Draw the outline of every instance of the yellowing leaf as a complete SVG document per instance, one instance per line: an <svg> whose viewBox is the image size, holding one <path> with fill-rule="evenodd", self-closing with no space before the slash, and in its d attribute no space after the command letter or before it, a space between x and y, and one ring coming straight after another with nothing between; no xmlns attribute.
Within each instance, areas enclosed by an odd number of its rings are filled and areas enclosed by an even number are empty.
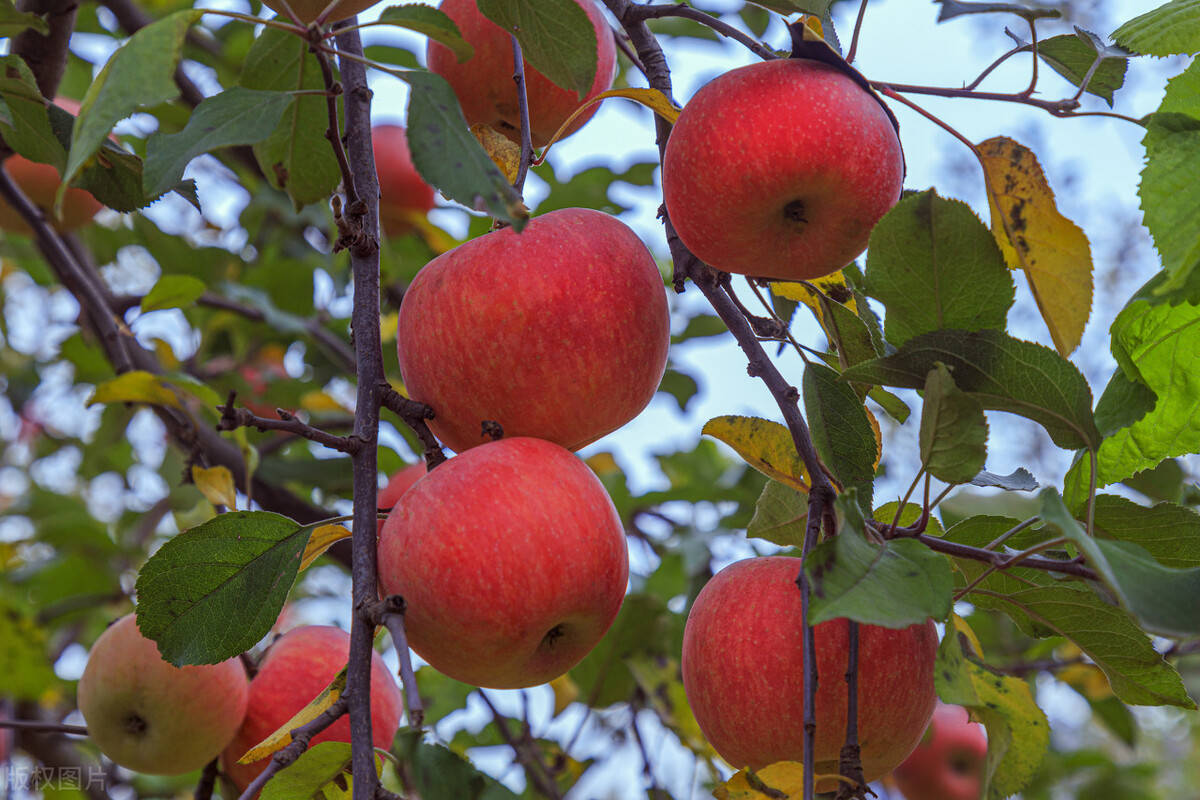
<svg viewBox="0 0 1200 800"><path fill-rule="evenodd" d="M310 391L301 396L300 402L301 408L307 411L316 412L337 412L345 410L342 405L334 397L323 391Z"/></svg>
<svg viewBox="0 0 1200 800"><path fill-rule="evenodd" d="M173 386L161 377L145 371L129 371L97 386L88 402L89 406L100 403L143 403L181 408L179 397Z"/></svg>
<svg viewBox="0 0 1200 800"><path fill-rule="evenodd" d="M311 535L304 551L299 569L304 570L317 558L325 552L337 541L351 537L351 532L341 525L327 524L316 528Z"/></svg>
<svg viewBox="0 0 1200 800"><path fill-rule="evenodd" d="M982 647L977 635L966 620L956 614L952 613L951 620L956 631L967 637L968 640L977 656L982 659L984 656Z"/></svg>
<svg viewBox="0 0 1200 800"><path fill-rule="evenodd" d="M480 143L487 154L510 183L514 183L518 176L521 152L520 146L508 137L500 133L487 124L478 123L470 127L470 131Z"/></svg>
<svg viewBox="0 0 1200 800"><path fill-rule="evenodd" d="M566 120L555 133L535 161L538 164L542 163L552 145L565 135L565 132L574 121L591 106L609 97L620 97L632 100L650 109L673 125L682 110L676 106L660 90L645 88L626 88L624 89L614 89L603 92L580 105Z"/></svg>
<svg viewBox="0 0 1200 800"><path fill-rule="evenodd" d="M824 42L823 27L820 17L812 14L804 14L799 18L803 23L805 27L804 36L805 40L810 40L813 33L817 38Z"/></svg>
<svg viewBox="0 0 1200 800"><path fill-rule="evenodd" d="M845 306L857 315L858 311L852 291L846 282L842 271L840 270L829 275L803 282L776 281L771 283L771 294L799 302L807 306L822 324L824 324L823 313L820 300L814 288L818 290L828 298Z"/></svg>
<svg viewBox="0 0 1200 800"><path fill-rule="evenodd" d="M608 452L599 452L585 459L585 463L599 476L619 474L621 470L612 453Z"/></svg>
<svg viewBox="0 0 1200 800"><path fill-rule="evenodd" d="M580 689L566 672L549 683L555 699L554 710L554 716L557 716L579 697Z"/></svg>
<svg viewBox="0 0 1200 800"><path fill-rule="evenodd" d="M748 464L769 477L807 493L809 489L807 472L787 428L779 423L759 418L730 415L714 418L704 425L702 433L721 440L733 448Z"/></svg>
<svg viewBox="0 0 1200 800"><path fill-rule="evenodd" d="M1091 252L1087 238L1082 230L1058 211L1053 194L1033 152L1019 143L1005 137L995 137L979 144L978 149L988 188L993 234L1010 268L1026 271L1032 292L1058 352L1065 358L1078 346L1090 314L1093 291Z"/></svg>
<svg viewBox="0 0 1200 800"><path fill-rule="evenodd" d="M347 670L343 668L320 694L273 733L261 742L250 749L238 759L238 764L248 764L266 758L292 742L291 731L313 720L331 706L340 696L345 687Z"/></svg>
<svg viewBox="0 0 1200 800"><path fill-rule="evenodd" d="M1093 664L1086 664L1081 663L1070 665L1058 671L1055 677L1071 686L1089 699L1095 701L1101 700L1114 695L1110 683L1100 668Z"/></svg>
<svg viewBox="0 0 1200 800"><path fill-rule="evenodd" d="M882 442L881 429L878 420L871 410L864 406L864 410L868 419L874 436L876 447L876 453L873 465L873 469L877 469L880 463L882 454Z"/></svg>
<svg viewBox="0 0 1200 800"><path fill-rule="evenodd" d="M198 466L192 466L191 475L194 483L208 501L215 505L222 505L231 510L236 510L236 491L230 470L223 466L217 466L210 468L202 468Z"/></svg>
<svg viewBox="0 0 1200 800"><path fill-rule="evenodd" d="M155 353L158 359L165 369L171 371L179 369L180 365L180 361L176 356L172 347L168 342L160 338L154 337L152 341Z"/></svg>
<svg viewBox="0 0 1200 800"><path fill-rule="evenodd" d="M429 220L425 212L413 209L404 212L399 215L424 242L437 254L445 253L461 243Z"/></svg>
<svg viewBox="0 0 1200 800"><path fill-rule="evenodd" d="M381 341L385 344L393 342L396 340L398 333L398 312L393 312L380 315L380 321Z"/></svg>
<svg viewBox="0 0 1200 800"><path fill-rule="evenodd" d="M717 800L799 800L803 795L803 766L800 762L785 761L771 764L757 771L743 769L734 774L728 781L714 788L713 795ZM825 779L825 786L829 788L831 780L841 780L840 776L828 776L814 775L815 780Z"/></svg>

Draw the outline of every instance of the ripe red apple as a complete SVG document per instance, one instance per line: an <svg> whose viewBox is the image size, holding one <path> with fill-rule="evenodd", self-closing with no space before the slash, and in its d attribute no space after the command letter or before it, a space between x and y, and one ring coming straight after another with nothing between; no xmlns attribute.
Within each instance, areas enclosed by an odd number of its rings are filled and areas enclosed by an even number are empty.
<svg viewBox="0 0 1200 800"><path fill-rule="evenodd" d="M3 162L3 167L12 179L35 205L42 209L48 222L60 231L74 230L90 222L103 206L87 190L69 187L64 197L61 220L55 219L52 214L54 199L61 183L61 175L54 166L31 161L20 155L13 155ZM16 233L29 234L32 230L12 206L0 198L0 229ZM57 98L56 105L77 116L80 107L78 102L67 98Z"/></svg>
<svg viewBox="0 0 1200 800"><path fill-rule="evenodd" d="M970 722L968 712L963 707L938 703L929 727L917 748L893 773L895 784L907 800L981 800L982 780L987 751L986 733L982 725Z"/></svg>
<svg viewBox="0 0 1200 800"><path fill-rule="evenodd" d="M876 222L898 201L903 182L903 157L896 131L881 104L847 75L823 63L802 59L784 59L753 64L727 72L702 87L685 106L671 133L664 157L662 183L667 212L682 242L705 263L728 272L789 280L810 279L838 271L861 253Z"/></svg>
<svg viewBox="0 0 1200 800"><path fill-rule="evenodd" d="M427 68L446 79L455 91L468 124L486 124L516 141L520 142L520 122L517 91L513 76L513 56L510 32L495 24L478 11L475 0L443 0L438 7L457 24L463 38L474 47L473 57L460 64L450 49L430 39L426 52ZM583 99L572 91L556 85L526 62L524 66L532 142L535 147L544 146L577 107L611 87L615 75L616 51L612 33L593 0L574 0L587 14L596 33L597 67L593 84ZM568 134L577 130L594 114L594 105L573 122Z"/></svg>
<svg viewBox="0 0 1200 800"><path fill-rule="evenodd" d="M488 440L481 432L482 421L499 421L506 435L544 438L575 451L627 423L649 403L664 373L669 342L669 320L664 286L652 256L631 229L612 216L588 209L562 209L534 218L520 234L508 228L478 237L432 260L417 275L402 300L398 328L398 353L401 372L411 398L431 405L436 414L429 427L450 448L460 452Z"/></svg>
<svg viewBox="0 0 1200 800"><path fill-rule="evenodd" d="M325 20L326 23L332 23L349 17L359 13L377 4L380 0L341 0ZM310 25L317 17L329 4L330 0L287 0L288 4L302 22ZM286 13L284 5L280 0L263 0L264 4L273 10L284 19L290 21L290 17Z"/></svg>
<svg viewBox="0 0 1200 800"><path fill-rule="evenodd" d="M412 230L412 215L424 215L435 206L434 189L424 181L414 166L408 144L405 128L399 125L381 124L372 127L372 136L376 166L380 189L379 212L381 227L388 236L399 236Z"/></svg>
<svg viewBox="0 0 1200 800"><path fill-rule="evenodd" d="M704 734L719 754L733 767L758 769L778 761L803 761L803 645L801 631L801 596L795 581L802 565L799 558L776 556L741 560L719 571L699 593L686 621L681 667L688 701ZM938 644L934 624L929 621L899 631L865 624L859 627L858 729L865 777L869 782L886 774L903 760L918 743L934 709L933 667ZM817 625L814 630L819 681L816 702L815 766L818 774L837 774L840 747L844 744L847 692L843 676L847 665L848 621L839 618ZM818 792L836 789L835 781L818 781Z"/></svg>
<svg viewBox="0 0 1200 800"><path fill-rule="evenodd" d="M628 558L622 524L605 490L588 466L567 450L540 439L506 438L471 449L439 466L406 492L388 516L379 542L379 574L384 593L402 595L407 602L406 629L411 648L440 672L465 683L492 688L520 688L548 682L577 664L607 631L621 606L628 578Z"/></svg>
<svg viewBox="0 0 1200 800"><path fill-rule="evenodd" d="M235 735L247 706L248 682L244 668L237 657L215 665L197 665L178 668L163 660L155 643L141 634L131 613L110 626L94 643L77 690L78 706L87 724L89 738L114 762L137 772L167 775L182 774L200 768L219 754Z"/></svg>
<svg viewBox="0 0 1200 800"><path fill-rule="evenodd" d="M244 765L236 763L244 753L271 735L320 694L347 662L350 644L349 634L339 628L328 626L304 626L288 631L270 646L250 686L244 721L222 756L223 770L242 792L268 765L267 759ZM378 654L372 654L371 703L372 739L376 747L388 749L398 729L403 710L402 696L394 680ZM315 737L310 744L328 741L350 742L350 723L348 717L343 717Z"/></svg>
<svg viewBox="0 0 1200 800"><path fill-rule="evenodd" d="M387 484L377 495L377 508L390 510L398 501L402 495L427 473L426 465L422 462L418 462L404 468L392 476ZM383 519L377 521L377 533L381 532L383 527Z"/></svg>

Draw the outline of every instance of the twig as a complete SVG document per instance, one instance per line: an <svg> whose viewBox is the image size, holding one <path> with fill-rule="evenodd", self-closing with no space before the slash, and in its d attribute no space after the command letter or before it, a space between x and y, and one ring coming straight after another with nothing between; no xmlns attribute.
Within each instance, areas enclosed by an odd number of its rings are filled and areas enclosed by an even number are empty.
<svg viewBox="0 0 1200 800"><path fill-rule="evenodd" d="M419 439L424 448L423 455L428 468L432 469L445 461L446 457L440 444L425 422L435 417L433 409L426 405L402 396L384 380L380 388L382 406L397 414Z"/></svg>
<svg viewBox="0 0 1200 800"><path fill-rule="evenodd" d="M194 794L193 800L211 800L219 772L219 758L213 758L204 768Z"/></svg>
<svg viewBox="0 0 1200 800"><path fill-rule="evenodd" d="M708 27L717 33L740 43L764 60L771 60L779 58L770 48L734 27L707 13L682 3L677 5L673 4L642 5L628 4L630 10L621 22L626 25L643 23L645 20L666 17L678 17L692 20Z"/></svg>
<svg viewBox="0 0 1200 800"><path fill-rule="evenodd" d="M87 736L88 732L85 726L74 725L61 723L32 720L8 719L0 718L0 728L7 728L52 733L60 733L81 736Z"/></svg>
<svg viewBox="0 0 1200 800"><path fill-rule="evenodd" d="M1039 59L1037 34L1036 31L1036 22L1035 17L1027 17L1027 21L1030 29L1031 41L1030 47L1032 62L1032 72L1031 79L1029 87L1020 94L1028 98L1035 91L1038 79ZM1078 104L1078 98L1074 98L1071 102Z"/></svg>
<svg viewBox="0 0 1200 800"><path fill-rule="evenodd" d="M352 455L363 449L363 441L355 436L342 437L330 434L307 424L285 409L276 409L279 419L273 419L257 416L247 409L235 406L236 393L231 392L225 404L217 407L222 412L216 428L221 431L231 431L243 427L253 427L260 431L283 431L312 441L334 450Z"/></svg>
<svg viewBox="0 0 1200 800"><path fill-rule="evenodd" d="M865 785L858 735L858 678L859 656L859 624L852 620L848 620L848 653L847 668L844 676L847 686L846 736L839 757L839 773L854 783L840 783L836 800L851 800L862 796Z"/></svg>
<svg viewBox="0 0 1200 800"><path fill-rule="evenodd" d="M949 541L942 538L925 534L921 534L914 537L935 551L962 558L998 565L1003 564L1009 557L1003 554ZM1049 558L1029 557L1020 562L1021 567L1065 574L1091 581L1099 581L1100 577L1094 570L1075 560L1064 560Z"/></svg>
<svg viewBox="0 0 1200 800"><path fill-rule="evenodd" d="M494 723L505 742L513 751L517 759L525 768L526 773L531 781L542 795L553 800L562 800L562 795L537 753L531 751L531 746L536 747L535 743L526 735L518 739L509 728L506 720L495 707L484 690L480 689L478 693L492 714Z"/></svg>
<svg viewBox="0 0 1200 800"><path fill-rule="evenodd" d="M1019 45L999 57L989 65L971 82L963 87L963 89L969 91L974 89L994 70L1011 57L1024 50L1024 45Z"/></svg>
<svg viewBox="0 0 1200 800"><path fill-rule="evenodd" d="M520 124L520 157L517 177L513 184L518 194L523 193L523 188L533 155L529 116L529 107L523 57L521 46L516 34L512 32L511 38L514 68L513 77L517 92Z"/></svg>
<svg viewBox="0 0 1200 800"><path fill-rule="evenodd" d="M258 775L239 796L239 800L253 800L265 784L277 773L297 760L308 747L312 738L338 720L348 710L345 692L321 714L306 724L291 731L292 742L275 752L263 772Z"/></svg>
<svg viewBox="0 0 1200 800"><path fill-rule="evenodd" d="M400 675L404 693L409 726L418 729L422 726L424 713L423 705L416 680L408 645L404 619L406 604L400 595L390 595L377 605L376 620L377 624L382 624L388 630L398 657Z"/></svg>
<svg viewBox="0 0 1200 800"><path fill-rule="evenodd" d="M328 351L347 370L353 369L355 361L353 351L346 341L329 330L318 320L310 319L304 321L305 329L315 342ZM262 311L211 292L206 292L196 301L199 305L233 312L250 320L261 322L266 322L266 316ZM141 303L141 298L134 298L136 304Z"/></svg>
<svg viewBox="0 0 1200 800"><path fill-rule="evenodd" d="M1060 537L1043 542L1028 549L1012 556L999 563L993 562L978 576L953 596L952 601L957 602L968 594L996 571L1007 569L1014 566L1020 566L1022 561L1036 554L1069 541L1068 537Z"/></svg>
<svg viewBox="0 0 1200 800"><path fill-rule="evenodd" d="M856 20L848 53L845 59L848 64L853 62L855 57L859 41L861 29L864 21L867 4L867 0L861 0Z"/></svg>

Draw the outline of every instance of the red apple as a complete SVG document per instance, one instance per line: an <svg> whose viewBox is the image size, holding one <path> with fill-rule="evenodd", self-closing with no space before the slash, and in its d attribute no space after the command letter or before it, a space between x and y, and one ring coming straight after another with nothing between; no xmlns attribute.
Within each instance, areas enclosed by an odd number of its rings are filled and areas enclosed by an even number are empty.
<svg viewBox="0 0 1200 800"><path fill-rule="evenodd" d="M244 753L271 735L320 694L347 662L350 644L349 634L339 628L328 626L304 626L288 631L271 645L251 683L244 721L222 756L223 770L242 792L270 762L266 759L244 765L236 763ZM389 749L399 725L403 710L402 696L394 680L378 654L372 654L371 717L374 747ZM310 744L329 741L350 742L349 717L343 717L315 737Z"/></svg>
<svg viewBox="0 0 1200 800"><path fill-rule="evenodd" d="M507 438L471 449L439 466L403 495L386 520L379 543L379 574L384 593L402 595L407 602L406 629L411 648L438 670L459 681L491 688L520 688L544 683L568 671L603 637L621 606L628 578L628 558L622 524L602 484L580 459L557 445L533 438Z"/></svg>
<svg viewBox="0 0 1200 800"><path fill-rule="evenodd" d="M874 224L898 201L903 182L903 157L895 129L880 103L845 74L823 63L802 59L783 59L741 67L724 74L702 87L685 106L671 133L664 157L662 184L667 212L682 242L701 260L723 271L788 280L812 279L841 269L864 250Z"/></svg>
<svg viewBox="0 0 1200 800"><path fill-rule="evenodd" d="M69 187L64 197L61 220L55 219L52 214L54 200L61 182L60 172L52 165L30 161L21 155L14 155L3 161L3 167L34 205L42 209L48 222L60 231L74 230L90 222L103 206L87 190ZM12 206L0 198L0 229L16 233L29 234L32 230ZM67 98L57 98L56 105L77 116L80 107L78 102Z"/></svg>
<svg viewBox="0 0 1200 800"><path fill-rule="evenodd" d="M404 468L392 476L384 489L380 490L377 495L377 508L390 510L398 501L402 495L427 473L426 465L421 461ZM382 531L383 519L377 521L377 533Z"/></svg>
<svg viewBox="0 0 1200 800"><path fill-rule="evenodd" d="M681 667L688 701L707 740L732 767L758 769L778 761L803 761L803 645L801 631L801 596L795 581L802 565L799 558L777 556L742 560L723 569L708 582L696 598L685 626ZM929 621L899 631L865 624L859 627L858 727L865 778L870 782L888 773L906 757L918 743L934 709L933 667L938 644L934 624ZM848 623L844 618L818 624L814 630L819 681L816 702L815 766L817 774L836 774L846 729L847 691L843 677L847 665ZM833 791L835 781L818 781L817 791Z"/></svg>
<svg viewBox="0 0 1200 800"><path fill-rule="evenodd" d="M982 793L982 780L987 751L986 733L982 725L970 722L968 712L963 707L938 703L933 718L921 742L908 758L892 772L895 784L907 800L980 800Z"/></svg>
<svg viewBox="0 0 1200 800"><path fill-rule="evenodd" d="M399 314L398 347L400 370L411 398L431 405L436 415L429 427L448 447L460 452L488 440L481 432L482 421L499 421L506 435L542 437L575 451L627 423L649 403L664 373L669 342L669 318L663 282L652 257L633 231L614 217L588 209L562 209L533 219L520 234L508 228L478 237L434 259L420 271L405 294Z"/></svg>
<svg viewBox="0 0 1200 800"><path fill-rule="evenodd" d="M93 645L77 691L78 707L86 721L89 738L114 762L137 772L167 775L183 774L200 768L217 756L235 735L247 706L248 682L241 660L234 658L218 664L177 667L163 660L155 643L141 634L131 613L110 626Z"/></svg>
<svg viewBox="0 0 1200 800"><path fill-rule="evenodd" d="M380 124L372 128L374 154L380 189L379 212L381 228L389 236L399 236L412 230L412 215L424 215L435 206L434 190L418 173L413 163L404 127L398 125Z"/></svg>
<svg viewBox="0 0 1200 800"><path fill-rule="evenodd" d="M513 79L513 56L510 32L495 24L478 11L475 0L443 0L438 7L457 24L463 38L474 47L473 57L460 64L450 49L430 39L426 52L427 68L446 79L455 91L468 124L486 124L516 141L520 141L520 122L516 84ZM529 109L531 138L535 147L544 146L577 107L611 87L615 75L616 51L612 33L593 0L574 0L587 14L596 33L597 67L593 84L583 99L572 91L556 85L526 62L524 68ZM594 114L595 105L574 121L567 134L576 131Z"/></svg>
<svg viewBox="0 0 1200 800"><path fill-rule="evenodd" d="M377 4L380 0L341 0L323 22L332 23L353 16ZM288 4L302 22L306 24L312 23L317 17L329 4L330 0L287 0ZM273 10L286 21L290 21L290 17L287 13L282 0L263 0L264 4Z"/></svg>

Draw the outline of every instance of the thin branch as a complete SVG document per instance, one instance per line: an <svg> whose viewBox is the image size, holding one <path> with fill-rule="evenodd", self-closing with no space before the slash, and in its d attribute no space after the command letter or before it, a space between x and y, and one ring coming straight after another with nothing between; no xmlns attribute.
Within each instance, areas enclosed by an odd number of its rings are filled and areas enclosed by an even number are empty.
<svg viewBox="0 0 1200 800"><path fill-rule="evenodd" d="M999 57L989 65L972 81L963 87L967 91L973 90L992 72L1007 60L1018 53L1024 50L1024 45L1018 45Z"/></svg>
<svg viewBox="0 0 1200 800"><path fill-rule="evenodd" d="M516 35L512 32L511 38L514 68L513 77L517 92L520 124L520 157L517 177L513 184L518 194L523 193L523 188L533 155L529 116L529 108L523 56L520 43Z"/></svg>
<svg viewBox="0 0 1200 800"><path fill-rule="evenodd" d="M862 26L864 21L867 4L867 0L861 0L856 20L848 53L845 59L847 64L853 63L857 50Z"/></svg>
<svg viewBox="0 0 1200 800"><path fill-rule="evenodd" d="M422 726L424 713L423 702L420 696L408 644L404 618L406 607L404 599L398 595L390 595L378 604L375 613L376 623L386 627L392 639L399 663L399 672L404 693L409 726L418 729Z"/></svg>
<svg viewBox="0 0 1200 800"><path fill-rule="evenodd" d="M953 596L952 601L956 603L972 591L995 572L1004 570L1014 566L1020 566L1022 561L1036 554L1069 541L1065 536L1043 542L1014 555L999 563L994 562L990 565L978 576Z"/></svg>
<svg viewBox="0 0 1200 800"><path fill-rule="evenodd" d="M426 405L402 396L385 381L380 386L382 406L398 415L401 419L416 435L424 448L423 455L428 468L432 469L447 460L442 448L425 421L435 417L433 409Z"/></svg>
<svg viewBox="0 0 1200 800"><path fill-rule="evenodd" d="M217 407L221 414L216 427L221 431L231 431L243 427L253 427L260 431L283 431L312 441L334 450L352 455L360 451L365 443L353 435L346 437L333 435L309 425L298 418L292 413L282 408L276 409L279 419L273 419L257 416L247 409L235 406L236 393L231 392L226 404Z"/></svg>
<svg viewBox="0 0 1200 800"><path fill-rule="evenodd" d="M938 537L925 534L921 534L914 537L935 551L958 557L997 565L1002 564L1008 559L1006 555L954 542ZM1049 558L1030 557L1023 560L1019 566L1027 568L1059 573L1069 575L1091 581L1100 581L1100 577L1094 570L1075 560L1064 560Z"/></svg>
<svg viewBox="0 0 1200 800"><path fill-rule="evenodd" d="M866 785L861 760L861 750L858 739L858 684L860 631L858 622L848 620L848 652L847 667L844 677L847 687L846 737L839 756L839 773L854 783L841 783L837 795L837 800L852 800L863 796L863 789Z"/></svg>
<svg viewBox="0 0 1200 800"><path fill-rule="evenodd" d="M646 20L667 17L678 17L692 20L708 27L717 33L740 43L764 60L773 60L779 57L768 47L734 27L707 13L681 3L677 5L673 4L641 5L629 4L630 10L622 21L628 30L629 25L642 23Z"/></svg>
<svg viewBox="0 0 1200 800"><path fill-rule="evenodd" d="M253 800L265 784L278 772L295 762L307 749L312 738L331 725L347 712L346 694L342 694L321 714L311 721L291 731L292 742L275 752L263 772L258 775L239 796L239 800Z"/></svg>
<svg viewBox="0 0 1200 800"><path fill-rule="evenodd" d="M308 319L304 321L304 328L314 341L326 350L347 370L353 369L355 361L353 351L346 341L326 328L320 320ZM211 292L206 292L197 300L198 304L206 307L230 311L253 321L266 322L266 315L260 310ZM136 304L140 304L142 298L133 298Z"/></svg>
<svg viewBox="0 0 1200 800"><path fill-rule="evenodd" d="M213 758L204 768L194 794L193 800L211 800L219 772L219 758Z"/></svg>
<svg viewBox="0 0 1200 800"><path fill-rule="evenodd" d="M25 720L0 718L0 728L9 728L17 730L24 730L51 733L58 733L82 736L87 736L88 732L85 726L74 725L54 722L48 722L37 720Z"/></svg>
<svg viewBox="0 0 1200 800"><path fill-rule="evenodd" d="M537 745L527 735L517 738L509 728L506 720L495 707L485 691L481 689L477 692L492 713L494 723L505 742L513 751L519 763L523 765L530 780L542 795L553 800L562 800L562 795L536 750Z"/></svg>
<svg viewBox="0 0 1200 800"><path fill-rule="evenodd" d="M1028 98L1035 91L1038 79L1039 59L1038 46L1038 42L1036 30L1036 21L1034 17L1028 17L1027 20L1030 30L1031 40L1030 48L1032 61L1032 71L1031 80L1028 88L1020 94ZM1075 98L1067 102L1073 102L1077 104L1079 99Z"/></svg>

